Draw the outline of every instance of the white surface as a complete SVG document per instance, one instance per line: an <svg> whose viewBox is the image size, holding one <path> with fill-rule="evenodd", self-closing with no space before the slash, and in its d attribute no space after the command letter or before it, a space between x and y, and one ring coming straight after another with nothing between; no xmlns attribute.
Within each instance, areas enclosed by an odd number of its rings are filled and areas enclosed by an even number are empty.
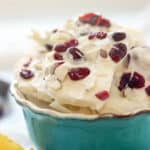
<svg viewBox="0 0 150 150"><path fill-rule="evenodd" d="M150 37L149 34L150 10L150 0L96 0L35 0L5 0L1 1L0 10L0 71L5 70L11 71L17 59L19 59L26 51L30 50L32 43L27 37L30 33L31 29L36 29L45 30L57 27L64 19L72 17L84 12L95 11L103 14L109 18L115 21L120 22L120 24L124 24L135 27L142 27L146 37ZM9 135L19 143L27 147L31 145L26 129L24 121L20 108L13 103L14 109L13 113L7 118L0 120L0 132L2 132Z"/></svg>
<svg viewBox="0 0 150 150"><path fill-rule="evenodd" d="M29 137L26 127L24 120L24 119L21 108L14 102L16 101L12 101L11 103L11 107L13 107L10 113L11 113L1 120L0 121L0 133L4 134L10 137L18 143L22 145L24 147L29 149L33 145Z"/></svg>

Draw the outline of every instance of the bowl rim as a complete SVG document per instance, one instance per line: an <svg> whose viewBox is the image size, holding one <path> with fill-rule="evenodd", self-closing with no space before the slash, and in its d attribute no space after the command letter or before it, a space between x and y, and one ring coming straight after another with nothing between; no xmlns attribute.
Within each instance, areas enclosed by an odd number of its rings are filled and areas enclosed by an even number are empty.
<svg viewBox="0 0 150 150"><path fill-rule="evenodd" d="M97 115L99 114L93 115L89 115L78 113L62 113L51 109L41 108L35 105L35 104L28 100L24 98L24 96L15 88L16 82L17 81L13 81L10 87L10 91L11 95L15 98L16 102L23 107L26 107L33 112L39 114L47 115L53 117L63 119L70 119L87 120L94 120L110 118L118 119L129 118L142 114L145 114L150 113L150 111L149 109L141 111L136 111L132 113L124 114L126 115L111 114Z"/></svg>

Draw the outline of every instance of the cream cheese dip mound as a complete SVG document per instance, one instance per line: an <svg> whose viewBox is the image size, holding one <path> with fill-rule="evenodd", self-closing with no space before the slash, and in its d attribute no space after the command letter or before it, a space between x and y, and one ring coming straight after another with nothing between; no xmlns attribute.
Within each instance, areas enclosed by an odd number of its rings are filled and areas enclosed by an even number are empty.
<svg viewBox="0 0 150 150"><path fill-rule="evenodd" d="M65 113L98 114L99 116L108 115L118 115L120 116L137 113L141 111L150 110L150 73L149 69L150 65L150 48L144 47L143 46L142 38L138 32L132 29L118 25L99 15L93 13L89 13L79 17L79 18L74 21L70 20L66 22L64 26L58 29L45 33L43 38L39 33L35 32L33 33L32 37L38 44L37 49L34 50L34 54L24 58L18 63L16 71L16 78L15 87L26 99L40 105L43 103L45 108L53 109L59 112Z"/></svg>

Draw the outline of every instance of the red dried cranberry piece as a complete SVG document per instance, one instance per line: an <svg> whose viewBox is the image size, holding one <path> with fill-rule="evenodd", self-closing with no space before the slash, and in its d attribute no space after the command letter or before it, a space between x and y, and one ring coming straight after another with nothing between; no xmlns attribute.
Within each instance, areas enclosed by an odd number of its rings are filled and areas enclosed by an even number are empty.
<svg viewBox="0 0 150 150"><path fill-rule="evenodd" d="M123 43L118 43L113 46L119 49L126 50L127 50L127 48L125 44Z"/></svg>
<svg viewBox="0 0 150 150"><path fill-rule="evenodd" d="M128 85L130 88L134 88L138 89L139 88L143 88L145 85L145 81L144 77L140 74L136 72L134 72L134 73L128 84Z"/></svg>
<svg viewBox="0 0 150 150"><path fill-rule="evenodd" d="M45 46L48 51L51 51L53 48L54 47L50 44L46 44Z"/></svg>
<svg viewBox="0 0 150 150"><path fill-rule="evenodd" d="M105 90L103 91L101 91L95 94L96 97L101 100L106 100L109 96L109 92Z"/></svg>
<svg viewBox="0 0 150 150"><path fill-rule="evenodd" d="M58 52L65 52L67 50L67 46L64 44L59 44L55 46L55 51Z"/></svg>
<svg viewBox="0 0 150 150"><path fill-rule="evenodd" d="M100 56L104 58L107 58L107 51L102 49L100 51Z"/></svg>
<svg viewBox="0 0 150 150"><path fill-rule="evenodd" d="M91 25L97 25L106 27L110 27L110 25L111 25L109 20L105 18L104 18L101 16L97 15L93 13L89 13L87 14L86 14L82 16L79 17L79 20L83 23L87 23Z"/></svg>
<svg viewBox="0 0 150 150"><path fill-rule="evenodd" d="M23 69L22 69L20 73L20 76L25 79L29 79L33 77L34 75L32 71L31 70Z"/></svg>
<svg viewBox="0 0 150 150"><path fill-rule="evenodd" d="M80 68L73 68L68 72L68 76L69 76L71 80L76 81L81 80L85 78L90 74L90 70L88 68L82 67L78 67Z"/></svg>
<svg viewBox="0 0 150 150"><path fill-rule="evenodd" d="M90 33L88 37L89 40L91 40L95 38L96 37L96 33Z"/></svg>
<svg viewBox="0 0 150 150"><path fill-rule="evenodd" d="M120 83L118 89L121 91L127 86L130 80L131 74L132 73L124 73L121 77Z"/></svg>
<svg viewBox="0 0 150 150"><path fill-rule="evenodd" d="M112 37L114 41L120 41L125 39L126 37L126 33L122 32L116 32L114 33L113 33Z"/></svg>
<svg viewBox="0 0 150 150"><path fill-rule="evenodd" d="M69 41L65 43L65 44L67 48L72 47L74 47L78 45L78 41L75 39L73 39Z"/></svg>
<svg viewBox="0 0 150 150"><path fill-rule="evenodd" d="M55 54L54 52L54 59L57 60L63 60L63 56L60 54L56 52Z"/></svg>
<svg viewBox="0 0 150 150"><path fill-rule="evenodd" d="M91 33L88 37L89 40L91 40L95 38L95 37L99 39L103 39L106 38L107 34L107 33L102 32L98 32L96 33Z"/></svg>
<svg viewBox="0 0 150 150"><path fill-rule="evenodd" d="M79 20L84 23L89 23L91 20L91 18L97 16L96 14L92 13L88 13L84 15L79 17ZM95 19L94 18L94 20L95 20Z"/></svg>
<svg viewBox="0 0 150 150"><path fill-rule="evenodd" d="M72 48L69 48L68 52L71 54L74 60L78 60L84 57L84 54L78 49L74 47L70 47Z"/></svg>
<svg viewBox="0 0 150 150"><path fill-rule="evenodd" d="M106 27L110 27L111 24L109 20L105 18L104 18L101 16L99 16L97 20L97 25Z"/></svg>
<svg viewBox="0 0 150 150"><path fill-rule="evenodd" d="M102 39L106 38L107 34L107 33L102 32L98 32L96 36L98 39Z"/></svg>
<svg viewBox="0 0 150 150"><path fill-rule="evenodd" d="M150 85L146 87L145 90L147 95L150 96Z"/></svg>
<svg viewBox="0 0 150 150"><path fill-rule="evenodd" d="M92 25L96 25L98 17L96 14L95 16L91 17L88 23Z"/></svg>
<svg viewBox="0 0 150 150"><path fill-rule="evenodd" d="M110 50L109 55L113 61L117 63L118 62L125 56L127 52L127 48L125 44L121 43L117 43L119 44L115 44L113 48Z"/></svg>

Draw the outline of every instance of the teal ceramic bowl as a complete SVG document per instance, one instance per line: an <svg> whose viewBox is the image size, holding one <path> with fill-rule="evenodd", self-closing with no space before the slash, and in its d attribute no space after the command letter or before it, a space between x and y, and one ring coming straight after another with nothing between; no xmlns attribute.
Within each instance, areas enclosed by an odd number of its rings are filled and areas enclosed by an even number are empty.
<svg viewBox="0 0 150 150"><path fill-rule="evenodd" d="M37 147L38 150L150 150L150 114L144 112L136 115L123 118L112 117L96 118L90 119L92 118L81 118L65 117L59 116L54 113L51 113L47 111L44 111L39 108L37 108L30 103L17 96L13 89L12 91L18 103L22 106L27 125L30 134L33 141Z"/></svg>

